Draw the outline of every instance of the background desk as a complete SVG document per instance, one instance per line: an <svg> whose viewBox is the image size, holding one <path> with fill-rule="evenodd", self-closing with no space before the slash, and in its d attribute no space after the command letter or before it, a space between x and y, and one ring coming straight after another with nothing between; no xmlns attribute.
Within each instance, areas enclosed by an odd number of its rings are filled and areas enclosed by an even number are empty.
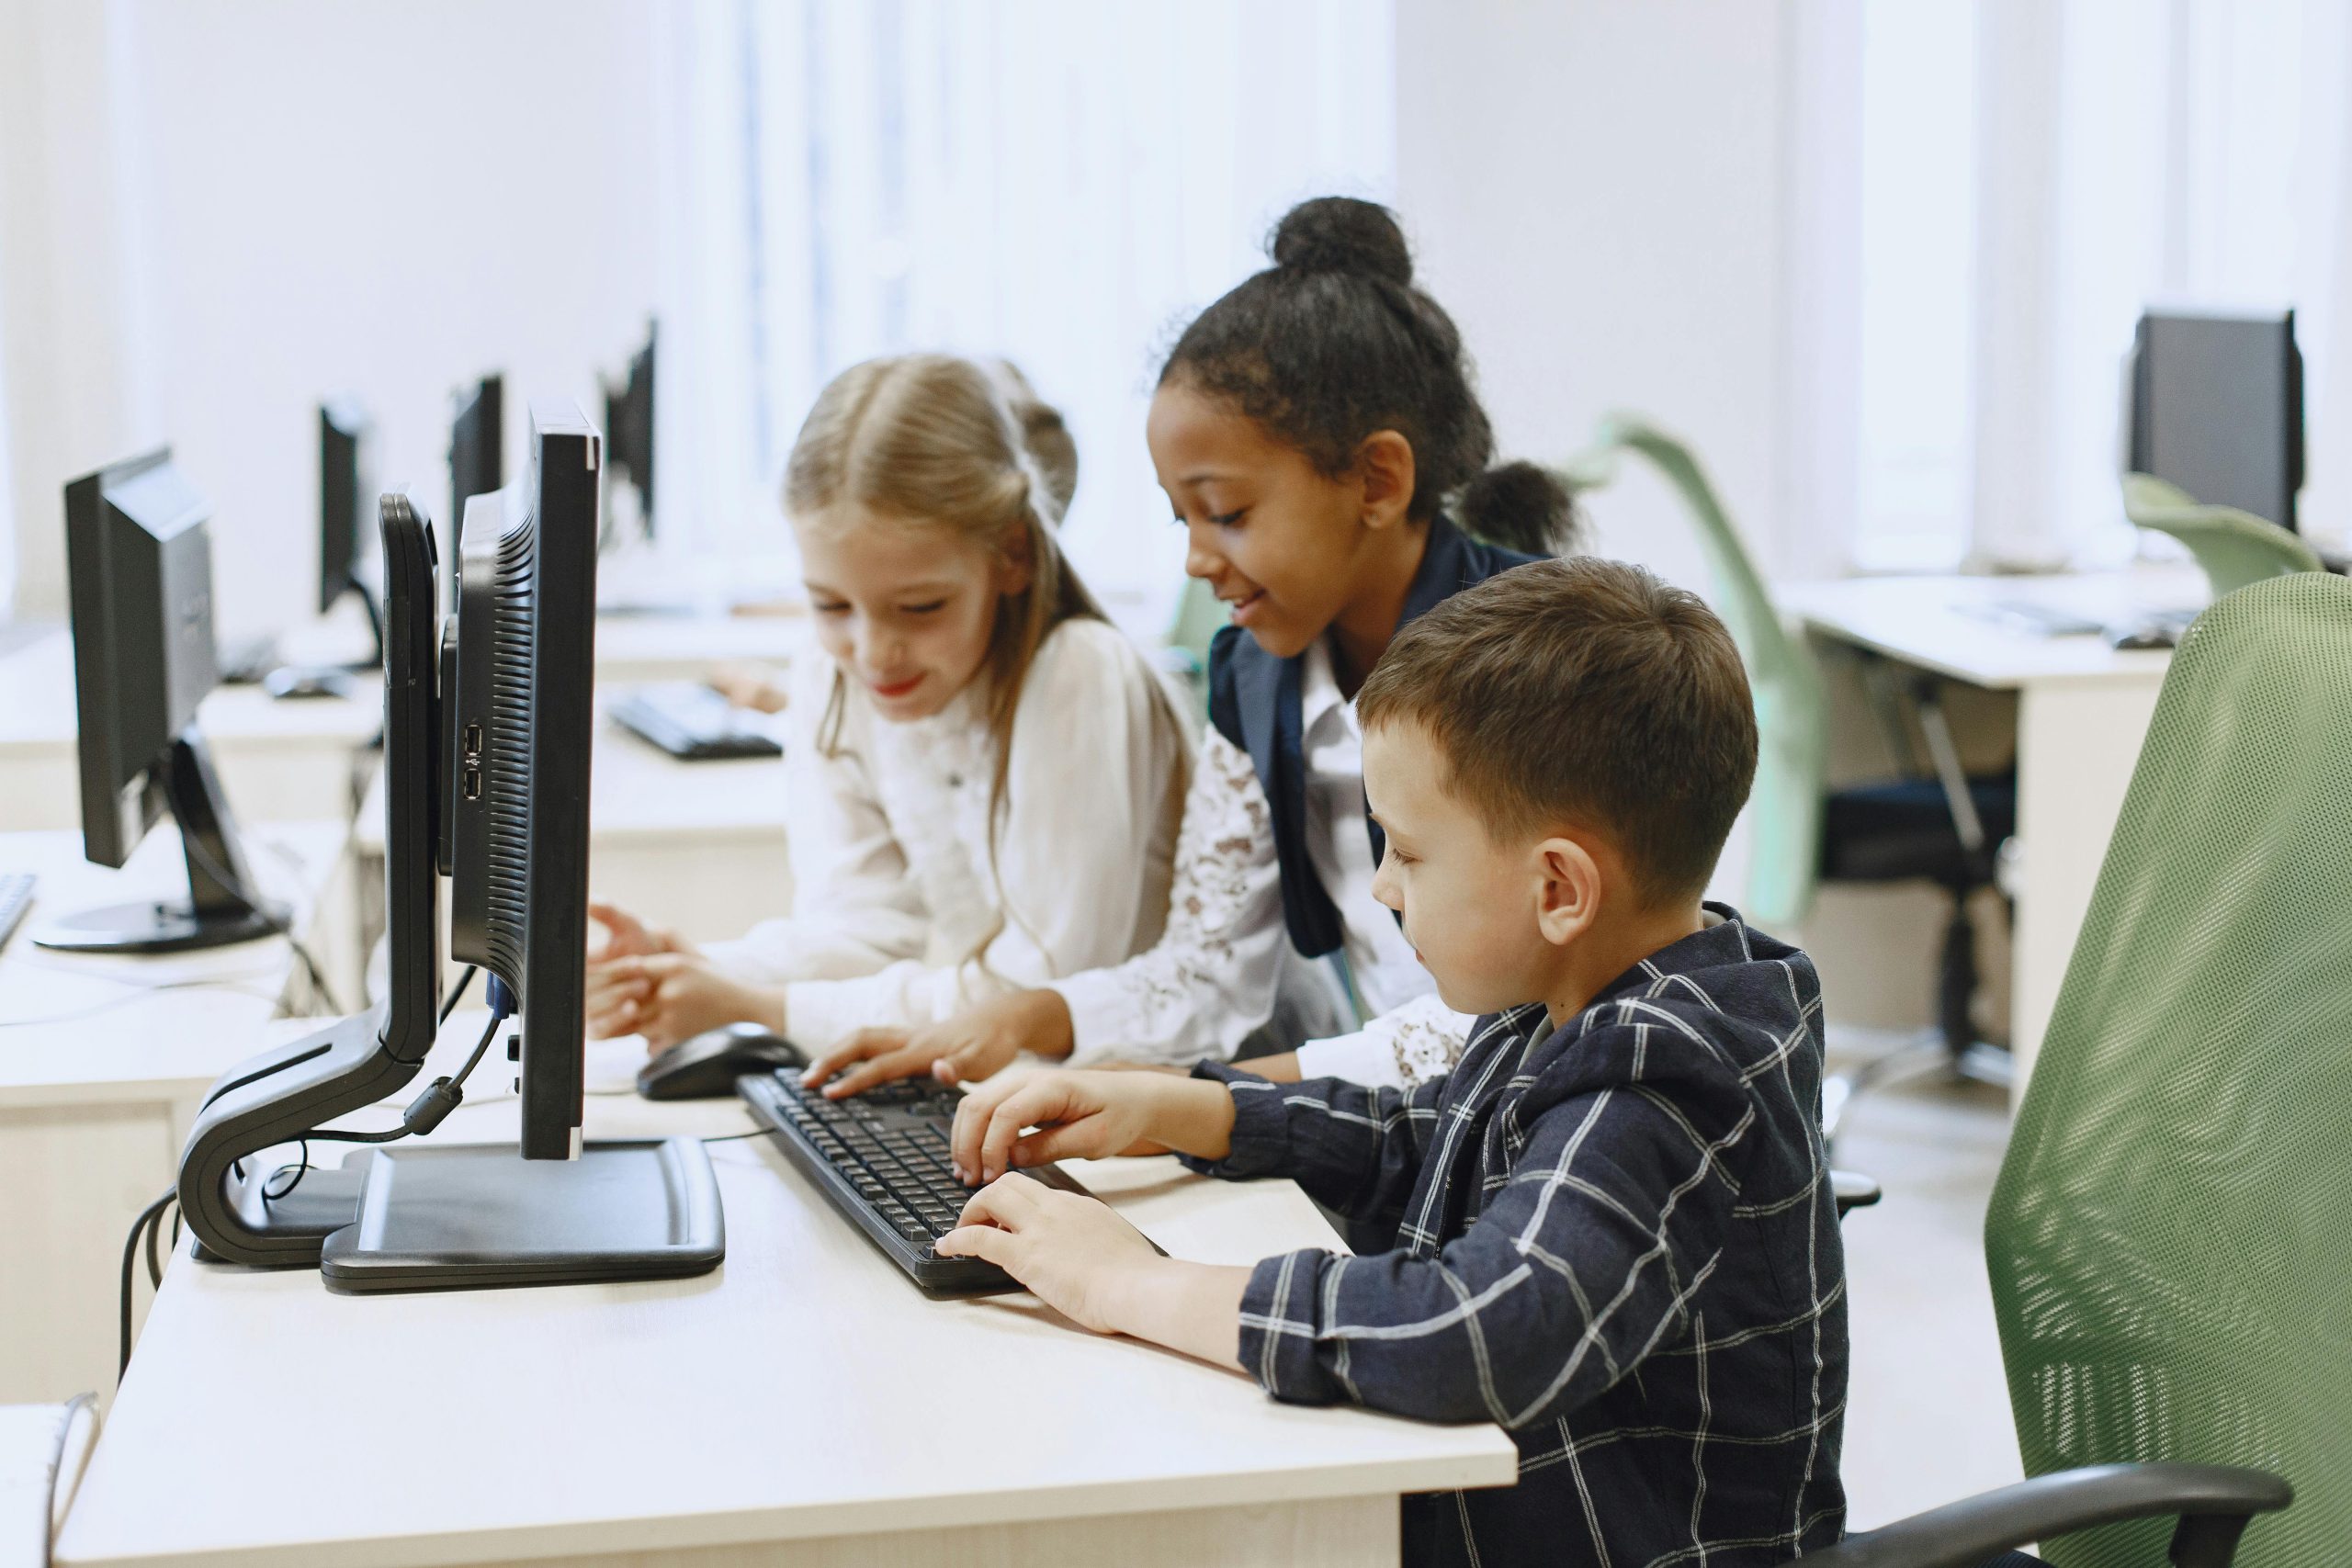
<svg viewBox="0 0 2352 1568"><path fill-rule="evenodd" d="M598 616L595 643L596 681L616 683L702 679L721 664L746 660L784 668L800 649L812 646L811 625L806 615L606 615Z"/></svg>
<svg viewBox="0 0 2352 1568"><path fill-rule="evenodd" d="M83 1390L111 1390L116 1364L118 1273L123 1243L133 1216L174 1180L182 1145L202 1094L221 1071L262 1048L280 1010L311 1010L307 986L288 942L277 938L198 953L142 957L55 953L33 945L29 930L51 914L186 888L177 835L166 825L151 833L121 872L84 862L78 833L0 833L0 863L38 873L37 904L0 955L0 1403L60 1400ZM295 905L297 927L320 953L352 946L348 925L346 827L341 822L265 826L248 830L248 851L264 889Z"/></svg>
<svg viewBox="0 0 2352 1568"><path fill-rule="evenodd" d="M2205 582L2194 569L2153 568L2110 573L2047 578L1943 577L1860 579L1783 587L1781 600L1815 633L1957 681L2018 695L2018 863L2010 1032L2020 1094L2051 1015L2169 663L2168 650L2114 650L2098 636L2048 637L1963 613L1964 604L2034 600L2115 624L2149 610L2202 604Z"/></svg>
<svg viewBox="0 0 2352 1568"><path fill-rule="evenodd" d="M685 762L673 758L603 717L599 711L591 767L590 886L593 897L613 902L697 942L735 938L758 921L789 910L792 886L786 840L783 764L775 758ZM361 882L380 906L385 820L380 774L370 785L354 829Z"/></svg>
<svg viewBox="0 0 2352 1568"><path fill-rule="evenodd" d="M1510 1482L1516 1451L1497 1427L1430 1426L1354 1411L1279 1405L1244 1379L1177 1355L1074 1330L1026 1295L960 1302L926 1301L765 1144L716 1145L729 1258L718 1273L693 1280L369 1298L331 1296L311 1272L249 1272L175 1260L57 1550L60 1564L234 1562L250 1568L507 1562L777 1564L1396 1562L1397 1493ZM1290 1183L1218 1184L1190 1177L1167 1159L1080 1165L1075 1171L1175 1256L1234 1263L1337 1238ZM735 1132L750 1122L733 1100L658 1105L616 1095L589 1100L591 1133ZM513 1104L467 1106L440 1135L512 1136ZM625 1081L629 1049L593 1047L592 1089ZM445 1060L471 1044L480 1014L444 1032Z"/></svg>
<svg viewBox="0 0 2352 1568"><path fill-rule="evenodd" d="M232 809L243 825L272 820L313 821L347 816L354 798L360 756L379 734L382 712L380 687L370 687L364 697L351 700L331 697L275 701L257 686L222 686L200 705L198 722L210 747ZM78 828L80 821L74 668L70 638L62 628L0 659L0 830Z"/></svg>

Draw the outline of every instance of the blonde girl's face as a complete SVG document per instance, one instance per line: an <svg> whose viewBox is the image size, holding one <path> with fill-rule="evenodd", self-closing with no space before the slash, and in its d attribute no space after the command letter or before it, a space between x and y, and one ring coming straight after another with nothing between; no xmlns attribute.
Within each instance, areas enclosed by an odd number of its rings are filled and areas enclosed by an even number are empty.
<svg viewBox="0 0 2352 1568"><path fill-rule="evenodd" d="M987 659L1000 599L1025 588L1027 572L1000 553L949 528L839 509L794 522L819 641L847 680L865 693L877 715L895 722L910 722L938 714L978 675Z"/></svg>

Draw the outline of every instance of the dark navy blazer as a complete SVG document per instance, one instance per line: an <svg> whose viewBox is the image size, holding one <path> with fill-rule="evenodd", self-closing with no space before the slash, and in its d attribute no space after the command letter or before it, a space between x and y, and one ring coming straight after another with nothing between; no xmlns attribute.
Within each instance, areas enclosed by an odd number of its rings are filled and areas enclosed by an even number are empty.
<svg viewBox="0 0 2352 1568"><path fill-rule="evenodd" d="M1209 652L1210 718L1224 739L1248 753L1271 807L1286 930L1295 947L1304 955L1316 958L1341 947L1343 925L1337 908L1314 871L1306 840L1306 795L1301 688L1302 657L1279 659L1268 653L1241 628L1228 626L1216 632ZM1441 515L1431 520L1423 558L1408 592L1399 627L1459 591L1536 558L1472 539ZM1382 835L1367 817L1375 863L1383 851Z"/></svg>

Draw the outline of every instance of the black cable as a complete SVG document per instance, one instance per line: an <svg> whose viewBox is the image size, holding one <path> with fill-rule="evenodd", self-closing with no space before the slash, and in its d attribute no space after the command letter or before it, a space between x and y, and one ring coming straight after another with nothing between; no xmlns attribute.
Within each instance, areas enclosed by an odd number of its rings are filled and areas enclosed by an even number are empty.
<svg viewBox="0 0 2352 1568"><path fill-rule="evenodd" d="M446 1023L478 972L478 965L469 964L464 968L449 993L443 1000L436 1018L436 1027Z"/></svg>
<svg viewBox="0 0 2352 1568"><path fill-rule="evenodd" d="M120 1354L118 1377L118 1383L126 1373L131 1352L134 1269L142 1233L158 1222L163 1212L176 1198L175 1188L167 1190L141 1213L135 1221L126 1243L122 1260L119 1322Z"/></svg>
<svg viewBox="0 0 2352 1568"><path fill-rule="evenodd" d="M314 1129L306 1135L323 1141L374 1145L387 1144L412 1135L428 1134L463 1100L462 1087L484 1055L500 1025L506 1021L507 1015L494 1011L472 1052L456 1077L437 1078L404 1111L401 1126L379 1132L353 1132Z"/></svg>
<svg viewBox="0 0 2352 1568"><path fill-rule="evenodd" d="M187 834L184 828L182 835L187 852L203 866L217 883L275 934L283 938L302 964L319 998L325 1002L329 1014L340 1014L345 1010L325 978L321 964L294 931L290 915L283 919L242 889L240 883L213 860L198 839Z"/></svg>
<svg viewBox="0 0 2352 1568"><path fill-rule="evenodd" d="M771 1135L768 1129L762 1128L734 1134L707 1136L698 1140L705 1145L725 1143Z"/></svg>
<svg viewBox="0 0 2352 1568"><path fill-rule="evenodd" d="M266 1203L279 1201L290 1195L311 1168L307 1136L298 1140L300 1145L300 1161L299 1166L291 1168L283 1167L272 1177L282 1176L290 1168L294 1175L283 1187L273 1190L267 1182L264 1184L261 1196Z"/></svg>

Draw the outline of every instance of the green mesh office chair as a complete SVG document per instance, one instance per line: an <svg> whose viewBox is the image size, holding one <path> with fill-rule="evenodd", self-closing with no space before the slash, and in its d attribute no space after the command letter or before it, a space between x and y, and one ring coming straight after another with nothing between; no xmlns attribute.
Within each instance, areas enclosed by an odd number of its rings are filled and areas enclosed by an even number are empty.
<svg viewBox="0 0 2352 1568"><path fill-rule="evenodd" d="M1852 1096L1875 1077L1942 1058L1957 1071L2004 1079L2007 1056L1979 1042L1972 1013L1978 983L1972 897L1995 884L1995 856L2015 827L2014 775L1969 777L1962 768L1944 715L1939 682L1879 660L1868 668L1874 701L1903 776L1830 791L1825 785L1828 717L1822 677L1809 648L1787 627L1741 537L1695 457L1682 444L1640 416L1618 412L1600 421L1592 446L1566 469L1577 489L1599 488L1613 479L1623 453L1634 453L1654 466L1676 491L1692 518L1715 585L1715 604L1741 652L1754 694L1759 732L1758 767L1748 807L1753 842L1742 912L1764 929L1789 931L1800 925L1822 880L1867 883L1929 880L1945 890L1951 902L1935 978L1936 1045L1928 1051L1896 1053L1825 1085L1825 1129L1832 1137Z"/></svg>
<svg viewBox="0 0 2352 1568"><path fill-rule="evenodd" d="M2293 1483L2294 1506L2250 1529L2237 1556L2245 1568L2319 1568L2352 1562L2352 947L2343 933L2352 901L2352 581L2300 572L2233 592L2191 625L2171 666L2015 1130L1987 1219L1987 1253L2020 1450L2034 1489L2064 1467L2184 1461L2246 1467L2207 1487L2208 1507L2278 1508ZM2163 1487L2148 1481L2147 1507L2058 1540L2083 1520L2048 1519L1966 1543L1986 1548L2038 1539L2057 1568L2132 1568L2161 1562ZM1818 1559L1827 1564L1968 1564L1965 1555L1840 1556L1889 1532L1873 1532ZM2223 1542L2198 1562L2229 1562Z"/></svg>
<svg viewBox="0 0 2352 1568"><path fill-rule="evenodd" d="M2150 475L2134 473L2124 476L2122 486L2126 516L2138 527L2168 535L2186 546L2206 575L2215 600L2257 581L2289 573L2323 571L2322 558L2300 536L2270 521L2230 507L2200 504L2184 491Z"/></svg>
<svg viewBox="0 0 2352 1568"><path fill-rule="evenodd" d="M1207 660L1209 646L1216 631L1228 621L1227 610L1216 599L1213 589L1203 579L1186 578L1162 651L1162 669L1182 680L1194 696L1199 715L1204 717L1207 707Z"/></svg>

